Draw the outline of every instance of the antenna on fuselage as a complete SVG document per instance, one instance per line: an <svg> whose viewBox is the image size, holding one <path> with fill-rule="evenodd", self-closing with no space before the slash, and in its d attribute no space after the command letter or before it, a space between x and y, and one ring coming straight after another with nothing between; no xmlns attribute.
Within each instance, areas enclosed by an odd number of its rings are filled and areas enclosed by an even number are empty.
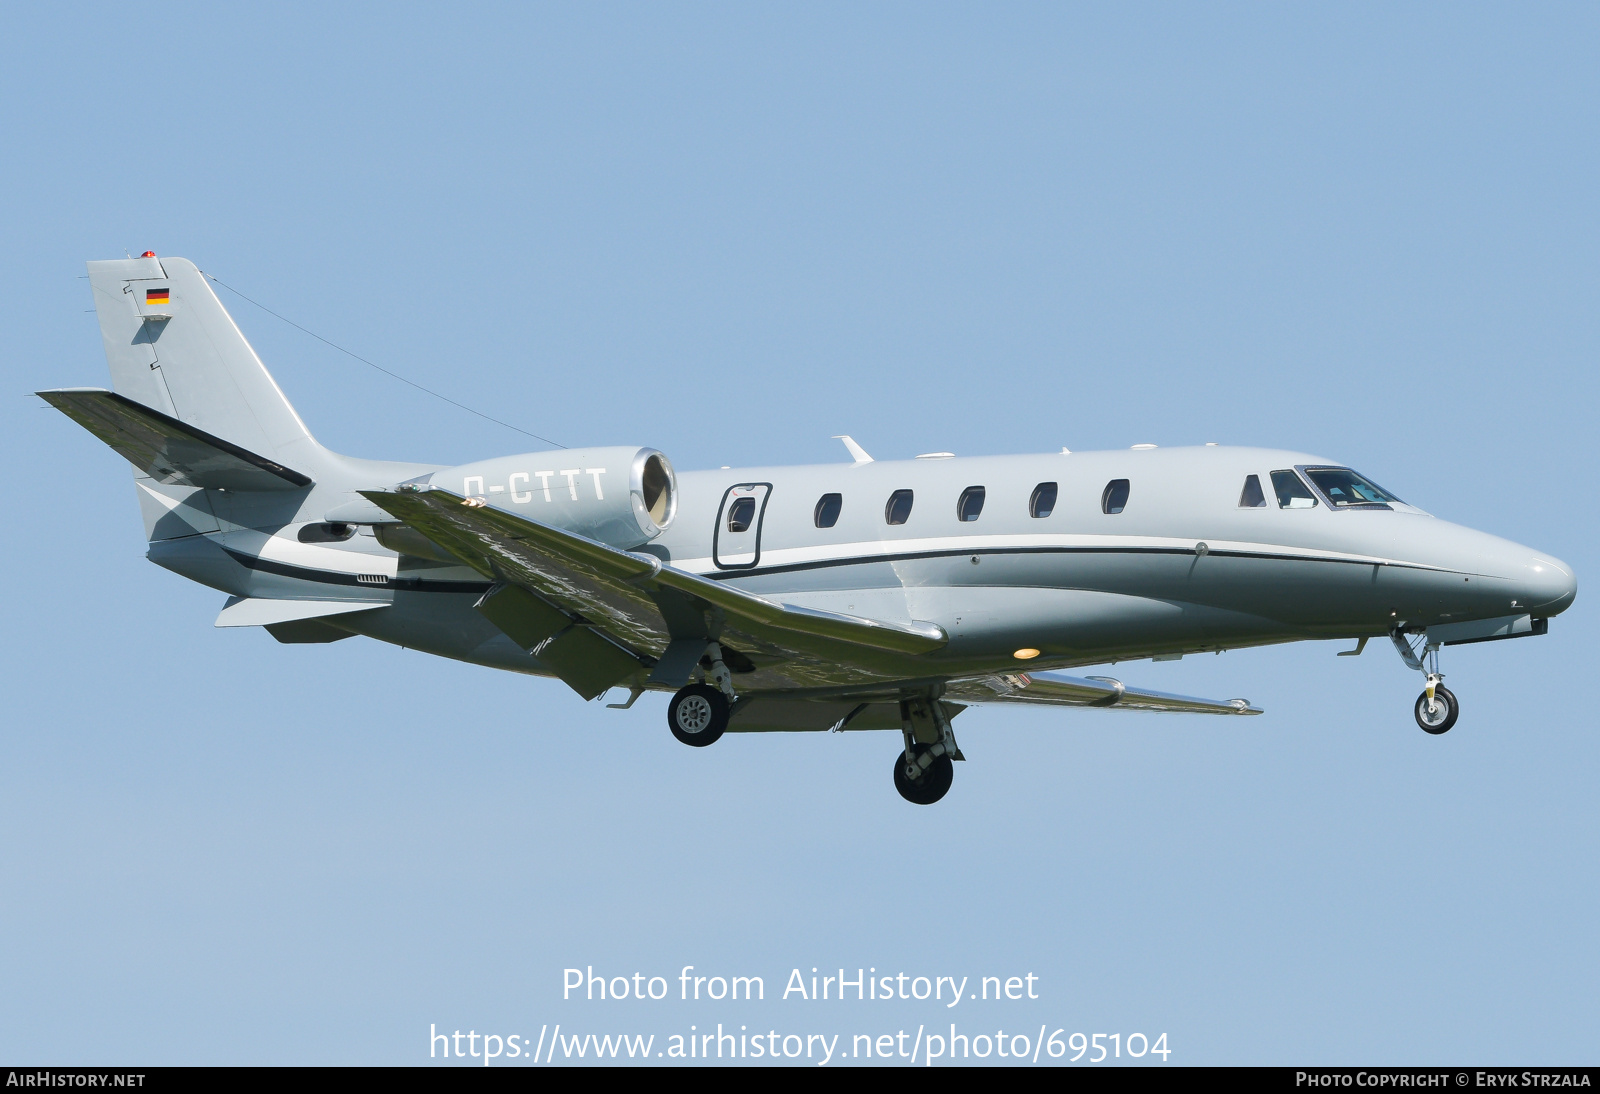
<svg viewBox="0 0 1600 1094"><path fill-rule="evenodd" d="M856 464L861 464L874 462L872 457L851 437L847 435L837 435L832 438L841 440L851 455Z"/></svg>

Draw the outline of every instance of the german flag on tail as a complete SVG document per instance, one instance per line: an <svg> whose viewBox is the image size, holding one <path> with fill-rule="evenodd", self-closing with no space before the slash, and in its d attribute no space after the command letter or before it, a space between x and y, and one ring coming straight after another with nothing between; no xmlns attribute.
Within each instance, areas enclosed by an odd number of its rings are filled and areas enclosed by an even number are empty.
<svg viewBox="0 0 1600 1094"><path fill-rule="evenodd" d="M150 289L146 290L145 301L146 305L165 305L169 303L170 299L170 291L166 288Z"/></svg>

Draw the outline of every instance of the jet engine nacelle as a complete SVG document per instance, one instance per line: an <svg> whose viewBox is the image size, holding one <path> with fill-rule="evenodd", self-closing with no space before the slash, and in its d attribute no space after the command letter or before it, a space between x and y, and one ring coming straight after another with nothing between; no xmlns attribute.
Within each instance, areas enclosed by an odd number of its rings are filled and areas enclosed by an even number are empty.
<svg viewBox="0 0 1600 1094"><path fill-rule="evenodd" d="M666 530L675 515L677 500L676 476L665 454L650 448L612 447L534 453L490 459L435 472L414 482L435 486L533 520L624 549L638 547ZM336 507L323 518L330 523L371 524L379 541L396 552L449 562L458 561L414 530L399 523L378 507L363 501Z"/></svg>
<svg viewBox="0 0 1600 1094"><path fill-rule="evenodd" d="M495 458L435 472L427 483L472 498L481 498L489 505L623 549L639 546L665 531L675 515L677 492L674 472L665 454L650 448L612 447L591 449L570 449Z"/></svg>

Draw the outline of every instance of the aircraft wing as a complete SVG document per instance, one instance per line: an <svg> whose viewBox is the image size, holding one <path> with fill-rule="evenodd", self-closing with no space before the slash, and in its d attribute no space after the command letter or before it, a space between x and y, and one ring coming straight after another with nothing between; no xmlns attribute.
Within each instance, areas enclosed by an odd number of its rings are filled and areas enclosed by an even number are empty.
<svg viewBox="0 0 1600 1094"><path fill-rule="evenodd" d="M677 686L687 681L712 635L750 659L755 669L781 669L777 676L759 683L793 687L873 684L905 674L904 658L939 649L948 641L943 629L931 623L892 623L786 605L674 567L648 554L620 550L576 534L535 522L439 488L417 488L400 492L362 491L362 495L498 584L479 604L478 609L587 698L648 668L650 684ZM840 658L840 643L856 648L851 658Z"/></svg>
<svg viewBox="0 0 1600 1094"><path fill-rule="evenodd" d="M997 675L950 682L944 696L963 702L1095 707L1191 713L1255 715L1263 712L1244 699L1214 700L1136 689L1108 677L1073 677L1054 672Z"/></svg>

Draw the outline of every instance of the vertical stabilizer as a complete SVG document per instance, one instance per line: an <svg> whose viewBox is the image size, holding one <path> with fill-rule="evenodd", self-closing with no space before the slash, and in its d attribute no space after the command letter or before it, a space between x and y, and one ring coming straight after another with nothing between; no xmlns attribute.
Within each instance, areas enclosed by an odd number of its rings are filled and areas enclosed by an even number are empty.
<svg viewBox="0 0 1600 1094"><path fill-rule="evenodd" d="M88 262L88 271L115 392L224 440L289 467L314 469L324 454L195 265L184 258L145 258Z"/></svg>

